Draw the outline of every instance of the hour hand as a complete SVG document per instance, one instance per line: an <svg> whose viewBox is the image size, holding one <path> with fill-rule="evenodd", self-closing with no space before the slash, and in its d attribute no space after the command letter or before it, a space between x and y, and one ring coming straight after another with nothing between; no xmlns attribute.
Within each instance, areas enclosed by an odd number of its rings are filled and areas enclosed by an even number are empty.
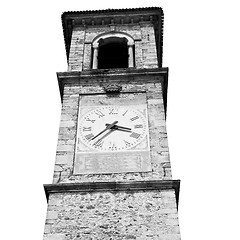
<svg viewBox="0 0 240 240"><path fill-rule="evenodd" d="M122 131L131 132L131 128L121 126L117 125L115 125L110 128L112 129L118 130ZM106 126L107 126L111 125L107 123Z"/></svg>

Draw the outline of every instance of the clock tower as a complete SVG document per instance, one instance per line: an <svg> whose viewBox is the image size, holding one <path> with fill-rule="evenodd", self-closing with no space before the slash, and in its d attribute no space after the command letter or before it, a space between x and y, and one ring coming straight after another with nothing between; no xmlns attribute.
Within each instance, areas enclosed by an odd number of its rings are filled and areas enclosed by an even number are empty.
<svg viewBox="0 0 240 240"><path fill-rule="evenodd" d="M110 239L149 239L180 240L180 235L177 211L180 181L172 179L166 128L168 68L162 68L163 24L164 16L161 8L148 8L89 11L63 12L62 21L68 66L68 71L57 73L62 106L55 166L52 184L44 185L48 203L47 215L44 233L44 240Z"/></svg>

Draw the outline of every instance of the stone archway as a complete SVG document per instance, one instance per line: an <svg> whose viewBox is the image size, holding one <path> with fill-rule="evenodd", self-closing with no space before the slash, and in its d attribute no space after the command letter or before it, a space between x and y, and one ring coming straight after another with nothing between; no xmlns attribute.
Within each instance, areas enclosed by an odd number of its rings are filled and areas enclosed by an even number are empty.
<svg viewBox="0 0 240 240"><path fill-rule="evenodd" d="M134 41L132 37L127 34L123 33L119 33L113 32L105 34L99 35L94 39L92 43L93 49L93 61L92 68L95 69L121 68L125 68L134 67L134 56L133 51Z"/></svg>

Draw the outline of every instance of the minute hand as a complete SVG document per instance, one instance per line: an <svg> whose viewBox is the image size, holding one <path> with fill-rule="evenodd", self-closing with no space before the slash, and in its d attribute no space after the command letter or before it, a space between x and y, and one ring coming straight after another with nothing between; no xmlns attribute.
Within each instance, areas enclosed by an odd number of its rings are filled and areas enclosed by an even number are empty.
<svg viewBox="0 0 240 240"><path fill-rule="evenodd" d="M106 128L96 135L90 140L92 140L99 136L99 135L103 133L107 130L112 128L117 122L118 124L118 121L114 121L113 123L108 125L107 127L106 125Z"/></svg>

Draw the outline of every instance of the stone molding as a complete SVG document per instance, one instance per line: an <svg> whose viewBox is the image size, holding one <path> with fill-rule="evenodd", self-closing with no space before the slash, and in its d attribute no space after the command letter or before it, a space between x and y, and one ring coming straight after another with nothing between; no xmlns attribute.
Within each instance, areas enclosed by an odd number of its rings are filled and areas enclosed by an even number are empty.
<svg viewBox="0 0 240 240"><path fill-rule="evenodd" d="M127 40L128 45L134 45L134 41L133 37L126 33L122 32L116 32L110 31L112 32L108 32L100 34L95 37L92 42L93 47L98 47L99 45L98 41L101 39L104 39L112 37L122 38L126 38Z"/></svg>
<svg viewBox="0 0 240 240"><path fill-rule="evenodd" d="M161 82L162 86L163 96L164 101L165 115L167 111L167 100L168 78L168 68L162 68L142 69L130 68L132 69L126 68L128 69L98 69L82 71L57 72L58 81L59 89L61 97L61 100L63 100L64 85L67 84L75 84L84 85L84 82L92 82L92 84L96 84L96 81L102 81L106 79L108 83L123 82L129 82L129 78L145 77L145 82L152 81L151 76L163 76L163 81Z"/></svg>
<svg viewBox="0 0 240 240"><path fill-rule="evenodd" d="M47 200L49 199L49 195L55 193L78 192L88 192L111 191L140 191L147 190L145 191L152 190L168 190L172 189L175 191L177 207L178 205L180 186L180 180L155 180L153 181L143 181L121 182L93 182L75 183L71 183L49 184L45 184L44 187L45 192Z"/></svg>

